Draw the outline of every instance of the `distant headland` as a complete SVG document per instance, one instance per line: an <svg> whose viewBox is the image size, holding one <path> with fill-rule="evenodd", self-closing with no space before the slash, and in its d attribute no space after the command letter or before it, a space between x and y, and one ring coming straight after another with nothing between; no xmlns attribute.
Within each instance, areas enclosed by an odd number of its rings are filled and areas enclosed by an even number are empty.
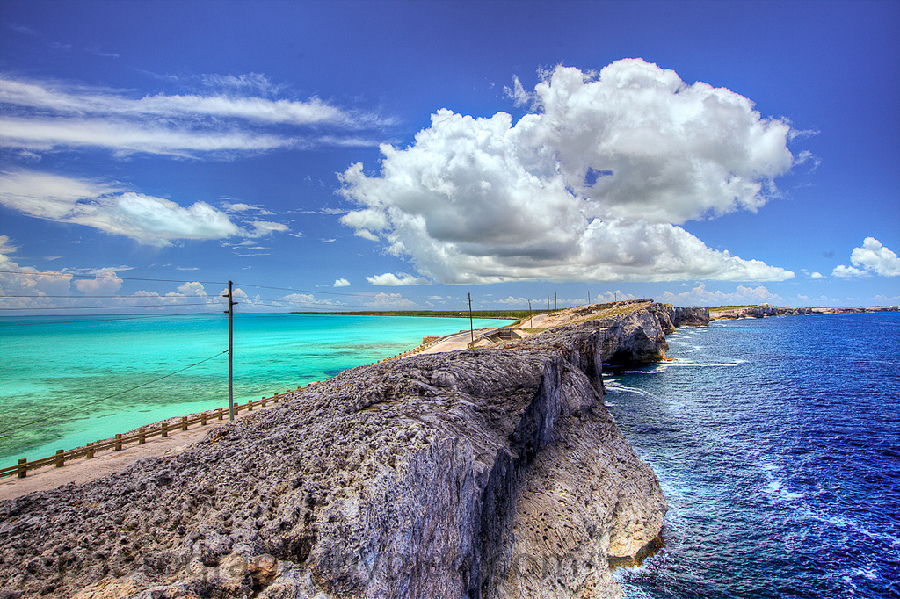
<svg viewBox="0 0 900 599"><path fill-rule="evenodd" d="M79 485L71 484L0 503L0 580L5 582L1 597L222 597L395 597L399 598L622 597L611 568L636 562L659 547L667 505L655 473L634 453L605 407L602 373L607 365L646 364L666 358L666 335L683 326L705 326L711 319L839 312L896 311L892 308L775 308L771 307L679 308L647 300L627 300L524 315L514 325L480 335L473 348L440 352L439 343L408 356L345 371L329 380L287 393L278 404L212 430L201 442L174 456L141 459L122 472Z"/></svg>

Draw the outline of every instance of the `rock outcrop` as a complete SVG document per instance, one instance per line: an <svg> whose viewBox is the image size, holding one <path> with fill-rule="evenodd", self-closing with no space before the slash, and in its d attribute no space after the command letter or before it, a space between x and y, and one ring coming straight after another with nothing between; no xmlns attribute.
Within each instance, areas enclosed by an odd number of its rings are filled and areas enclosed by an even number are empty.
<svg viewBox="0 0 900 599"><path fill-rule="evenodd" d="M711 310L709 315L712 320L718 319L759 318L788 315L831 314L851 314L899 311L899 307L774 307L767 304L734 307L715 309Z"/></svg>
<svg viewBox="0 0 900 599"><path fill-rule="evenodd" d="M708 325L710 318L709 308L703 307L682 307L666 306L674 327L691 326L704 326Z"/></svg>
<svg viewBox="0 0 900 599"><path fill-rule="evenodd" d="M499 348L408 357L383 364L354 368L316 386L295 392L289 401L211 432L204 441L174 458L140 460L125 472L79 486L72 485L0 503L0 597L159 598L189 597L332 598L344 597L399 598L609 598L621 596L607 562L635 555L659 535L667 506L656 478L625 441L603 404L603 363L646 362L664 356L667 310L641 308L634 312L560 328Z"/></svg>

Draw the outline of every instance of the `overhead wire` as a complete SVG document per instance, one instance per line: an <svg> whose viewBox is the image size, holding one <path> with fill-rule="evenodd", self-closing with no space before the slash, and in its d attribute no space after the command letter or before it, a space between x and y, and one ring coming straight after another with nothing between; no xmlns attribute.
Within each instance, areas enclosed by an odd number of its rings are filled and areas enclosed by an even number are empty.
<svg viewBox="0 0 900 599"><path fill-rule="evenodd" d="M243 303L263 305L258 302L271 302L270 307L300 307L329 309L330 308L344 309L348 308L359 309L371 308L371 305L350 305L346 304L334 305L306 302L283 298L248 298ZM258 284L236 281L235 285L246 288L264 289L288 292L363 298L371 298L378 294L373 292L351 293L321 290L311 290ZM208 303L188 303L122 306L75 306L53 307L22 307L14 308L0 307L0 311L86 309L90 310L124 308L162 308L171 307L209 305ZM152 297L141 295L82 295L78 296L56 295L10 295L0 295L0 299L12 298L27 299L38 299L42 298L55 299L130 299ZM45 276L90 279L96 278L96 274L85 274L46 272L34 272L0 269L0 273L38 277ZM211 285L227 285L227 282L217 281L195 281L180 279L120 276L116 275L118 279L132 281L182 283L197 283ZM194 296L176 297L166 296L168 302L192 298Z"/></svg>
<svg viewBox="0 0 900 599"><path fill-rule="evenodd" d="M99 309L104 310L130 308L160 308L173 307L196 306L208 306L208 303L180 303L167 306L163 304L145 305L109 306L64 306L28 307L0 307L0 311L19 311L26 310L30 311L51 310L77 310L88 309L92 310Z"/></svg>
<svg viewBox="0 0 900 599"><path fill-rule="evenodd" d="M218 357L229 352L225 350L221 352L180 369L162 376L107 396L93 400L91 403L102 402L168 378ZM13 430L20 430L39 422L47 420L46 415L21 424L17 424L0 430L0 434L5 434ZM55 416L67 415L80 410L84 409L84 406L77 406L62 412L57 412Z"/></svg>
<svg viewBox="0 0 900 599"><path fill-rule="evenodd" d="M35 272L0 269L0 273L25 276L48 277L54 276L85 279L83 278L92 279L97 278L98 273L90 274L65 273L53 272ZM158 282L190 283L194 282L203 284L220 285L227 285L227 282L217 281L194 281L182 279L148 278L122 276L116 275L116 278L123 280Z"/></svg>
<svg viewBox="0 0 900 599"><path fill-rule="evenodd" d="M92 323L97 322L114 322L135 320L159 318L170 318L174 316L185 316L208 315L216 314L219 312L211 313L196 312L194 313L183 313L149 314L133 316L114 318L99 318L88 321ZM30 322L26 322L0 323L0 328L18 326L37 326L51 324L55 325L60 324L82 323L87 321L82 320L55 320L51 322L46 321Z"/></svg>

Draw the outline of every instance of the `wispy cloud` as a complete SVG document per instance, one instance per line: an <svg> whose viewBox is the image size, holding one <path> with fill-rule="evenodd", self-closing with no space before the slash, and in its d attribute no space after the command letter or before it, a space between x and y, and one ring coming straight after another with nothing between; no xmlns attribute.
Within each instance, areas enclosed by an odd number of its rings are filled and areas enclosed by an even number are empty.
<svg viewBox="0 0 900 599"><path fill-rule="evenodd" d="M246 223L234 222L229 215L202 201L183 206L169 199L150 196L134 192L117 185L35 171L17 170L0 173L0 204L35 218L92 227L110 234L122 235L148 245L165 246L176 240L209 240L240 236L256 238L289 230L286 225L272 221L252 220Z"/></svg>
<svg viewBox="0 0 900 599"><path fill-rule="evenodd" d="M157 94L134 98L122 91L66 84L54 81L21 80L0 75L0 102L7 114L0 122L0 146L42 151L72 147L101 147L128 154L136 152L182 156L228 151L258 152L286 148L308 148L320 146L356 146L377 145L377 140L358 135L360 130L381 128L392 122L375 114L343 109L315 97L305 100L246 95L235 95L235 91L275 92L276 88L260 75L208 77L208 81L229 89L217 95L188 94L176 95Z"/></svg>

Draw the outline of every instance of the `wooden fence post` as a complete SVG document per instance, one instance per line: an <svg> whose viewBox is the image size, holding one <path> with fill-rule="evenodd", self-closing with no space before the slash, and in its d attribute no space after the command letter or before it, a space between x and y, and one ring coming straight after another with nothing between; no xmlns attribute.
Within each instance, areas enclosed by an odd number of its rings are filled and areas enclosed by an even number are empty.
<svg viewBox="0 0 900 599"><path fill-rule="evenodd" d="M18 466L17 475L20 480L26 477L26 470L27 470L26 466L27 458L18 458Z"/></svg>
<svg viewBox="0 0 900 599"><path fill-rule="evenodd" d="M140 427L139 429L138 436L139 434L138 442L140 445L145 444L145 442L146 432L145 427Z"/></svg>
<svg viewBox="0 0 900 599"><path fill-rule="evenodd" d="M168 436L168 424L166 420L162 424L162 430L161 437L165 437L164 438Z"/></svg>
<svg viewBox="0 0 900 599"><path fill-rule="evenodd" d="M222 408L218 408L217 411L217 419L221 421L222 419L223 421L223 410Z"/></svg>
<svg viewBox="0 0 900 599"><path fill-rule="evenodd" d="M207 417L205 413L201 413L200 416L200 422L201 426L205 426L207 423Z"/></svg>
<svg viewBox="0 0 900 599"><path fill-rule="evenodd" d="M64 465L64 450L57 450L55 456L54 467L59 468Z"/></svg>
<svg viewBox="0 0 900 599"><path fill-rule="evenodd" d="M181 419L181 430L187 430L188 427L187 422L187 416L182 416Z"/></svg>
<svg viewBox="0 0 900 599"><path fill-rule="evenodd" d="M94 457L94 445L93 443L89 443L87 444L86 455L86 459L90 459Z"/></svg>
<svg viewBox="0 0 900 599"><path fill-rule="evenodd" d="M114 450L117 451L121 451L122 449L122 434L116 434L115 439L115 443Z"/></svg>

